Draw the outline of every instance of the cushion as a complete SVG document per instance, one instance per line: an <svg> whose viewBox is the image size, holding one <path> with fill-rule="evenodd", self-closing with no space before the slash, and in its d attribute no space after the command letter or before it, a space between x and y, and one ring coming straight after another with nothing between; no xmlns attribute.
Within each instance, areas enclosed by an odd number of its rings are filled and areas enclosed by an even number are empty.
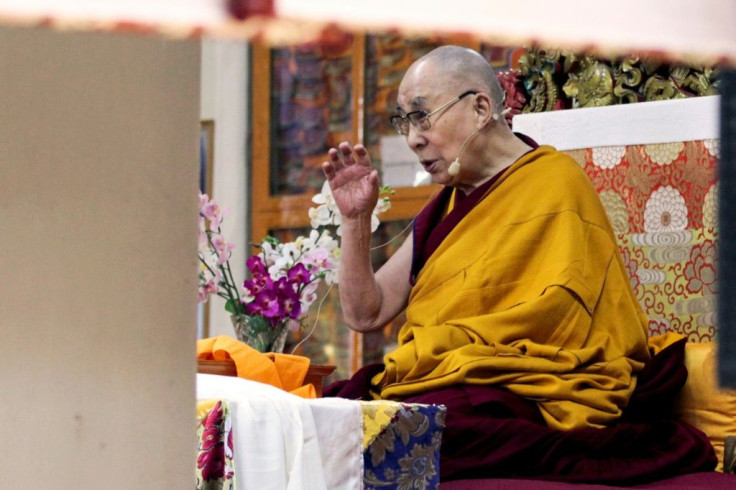
<svg viewBox="0 0 736 490"><path fill-rule="evenodd" d="M717 471L724 471L724 443L727 436L736 437L736 390L723 390L718 387L716 369L716 344L710 343L687 343L685 353L685 362L688 372L688 379L680 394L675 407L675 413L679 418L701 430L708 436L716 452L719 462ZM730 463L726 465L726 472L733 472Z"/></svg>

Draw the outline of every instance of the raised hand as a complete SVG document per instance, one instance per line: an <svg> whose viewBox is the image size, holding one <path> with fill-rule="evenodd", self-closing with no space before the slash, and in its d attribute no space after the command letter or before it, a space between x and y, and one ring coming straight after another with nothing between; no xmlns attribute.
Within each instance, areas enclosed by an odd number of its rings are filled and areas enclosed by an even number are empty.
<svg viewBox="0 0 736 490"><path fill-rule="evenodd" d="M372 168L371 161L366 149L360 144L351 147L349 143L343 142L336 148L331 148L328 153L328 161L322 163L323 171L330 185L333 196L343 218L354 218L365 214L370 215L376 205L379 192L377 171Z"/></svg>

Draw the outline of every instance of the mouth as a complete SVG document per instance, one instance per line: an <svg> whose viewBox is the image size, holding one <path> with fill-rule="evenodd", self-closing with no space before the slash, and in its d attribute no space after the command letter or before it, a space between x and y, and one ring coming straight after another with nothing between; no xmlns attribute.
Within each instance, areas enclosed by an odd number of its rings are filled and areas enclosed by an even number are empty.
<svg viewBox="0 0 736 490"><path fill-rule="evenodd" d="M433 160L421 160L420 162L424 168L428 173L433 173L434 169L435 171L436 163L439 161L435 159L431 159Z"/></svg>

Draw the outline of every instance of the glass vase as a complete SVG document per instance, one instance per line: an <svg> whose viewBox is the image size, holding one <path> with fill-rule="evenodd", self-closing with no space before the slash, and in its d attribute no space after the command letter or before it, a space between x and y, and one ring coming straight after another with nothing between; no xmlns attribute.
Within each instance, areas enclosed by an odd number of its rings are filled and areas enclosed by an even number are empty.
<svg viewBox="0 0 736 490"><path fill-rule="evenodd" d="M273 327L270 321L263 317L255 315L232 315L231 318L237 339L247 344L260 352L275 352L279 353L283 352L288 332L288 322L282 322Z"/></svg>

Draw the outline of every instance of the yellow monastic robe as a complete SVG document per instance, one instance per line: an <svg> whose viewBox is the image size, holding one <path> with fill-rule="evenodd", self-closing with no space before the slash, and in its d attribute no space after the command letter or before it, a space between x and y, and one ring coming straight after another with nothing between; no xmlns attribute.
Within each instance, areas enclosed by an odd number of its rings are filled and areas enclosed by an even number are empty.
<svg viewBox="0 0 736 490"><path fill-rule="evenodd" d="M607 425L619 417L635 387L636 374L650 357L647 347L647 320L631 288L611 226L597 194L585 173L571 158L544 145L520 158L492 185L487 196L464 217L424 265L410 294L406 325L399 332L399 348L385 356L385 371L372 379L382 398L397 399L457 384L496 385L535 401L549 426L560 429Z"/></svg>

